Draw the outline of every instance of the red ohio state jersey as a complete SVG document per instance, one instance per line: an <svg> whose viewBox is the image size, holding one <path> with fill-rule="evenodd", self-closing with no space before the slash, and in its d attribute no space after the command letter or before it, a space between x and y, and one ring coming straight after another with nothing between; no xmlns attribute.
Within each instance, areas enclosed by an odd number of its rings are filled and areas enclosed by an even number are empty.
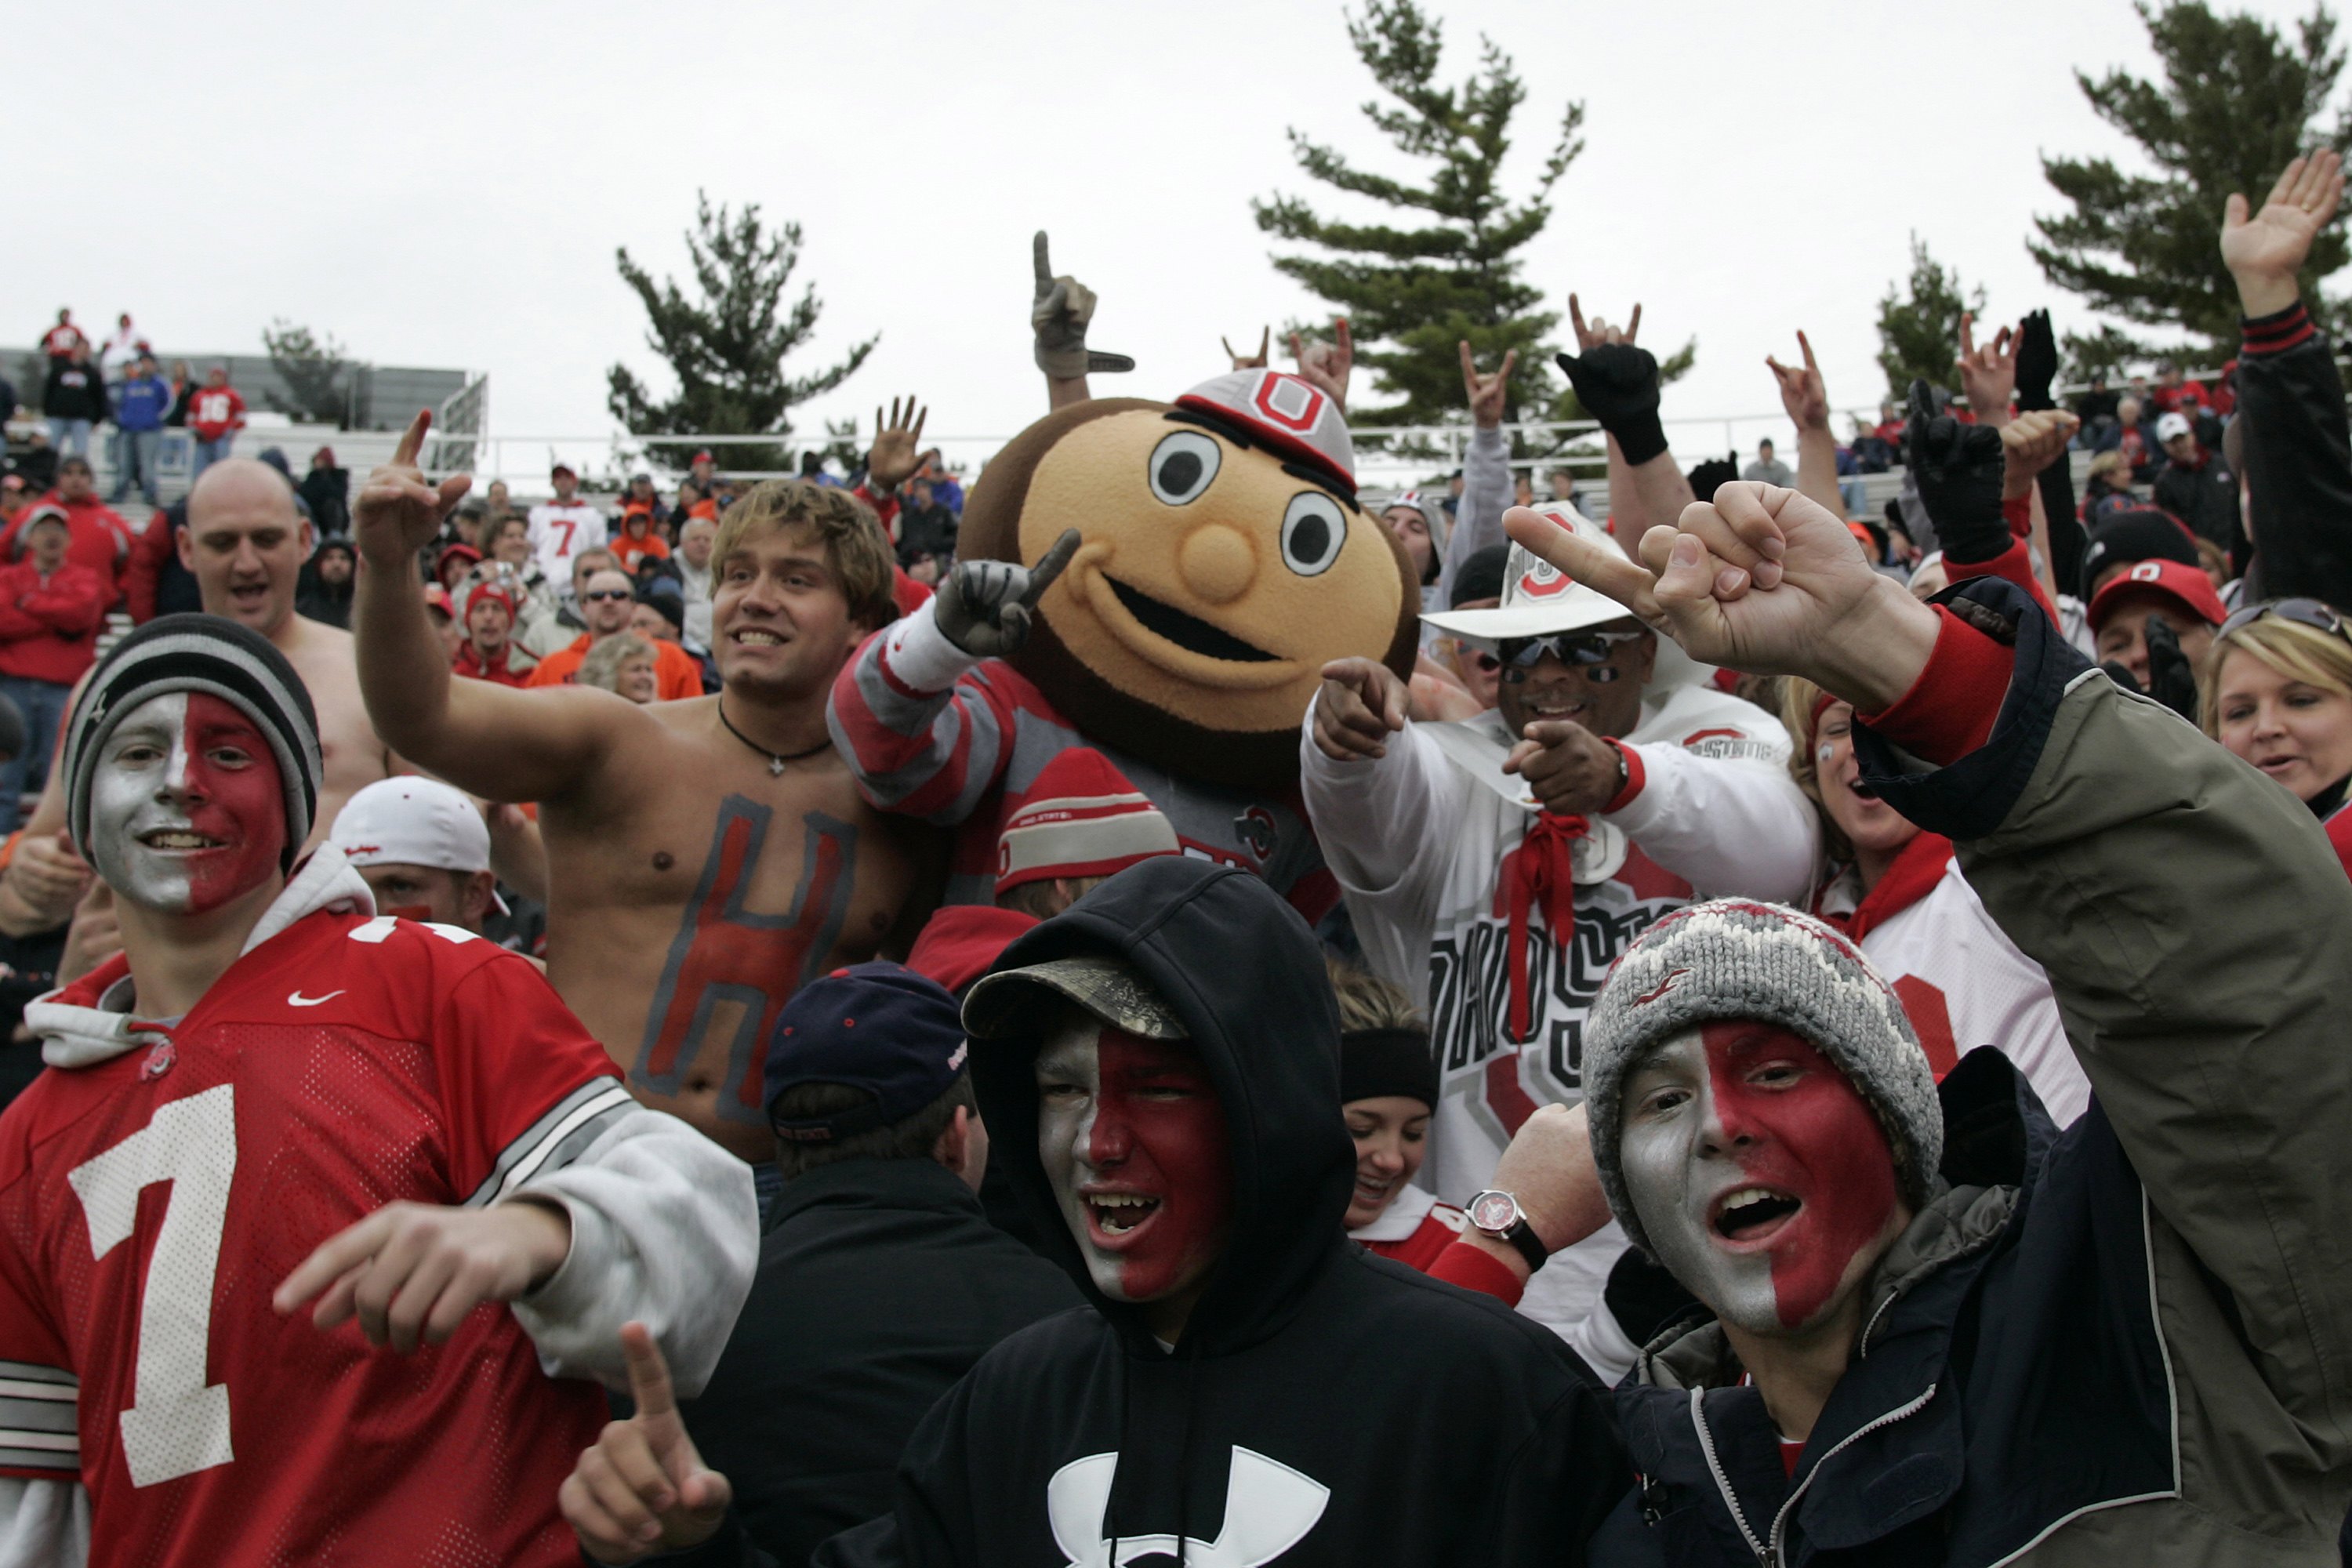
<svg viewBox="0 0 2352 1568"><path fill-rule="evenodd" d="M143 1037L112 1058L46 1073L0 1117L0 1474L83 1481L92 1500L91 1562L110 1564L577 1564L577 1545L556 1514L556 1489L607 1416L596 1384L543 1375L526 1331L504 1305L477 1310L448 1343L404 1355L369 1345L353 1321L320 1333L305 1307L281 1318L270 1293L318 1245L389 1202L481 1205L574 1157L631 1102L604 1054L527 961L453 928L323 911L309 914L238 960L175 1026L132 1025ZM128 972L120 957L52 1001L93 1007Z"/></svg>

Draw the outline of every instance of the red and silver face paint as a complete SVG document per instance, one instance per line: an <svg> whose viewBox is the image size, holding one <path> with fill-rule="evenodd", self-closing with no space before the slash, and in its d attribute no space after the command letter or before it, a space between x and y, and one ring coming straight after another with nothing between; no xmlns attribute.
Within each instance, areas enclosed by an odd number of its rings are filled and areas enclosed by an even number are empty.
<svg viewBox="0 0 2352 1568"><path fill-rule="evenodd" d="M1643 1226L1668 1268L1726 1321L1755 1333L1786 1333L1810 1326L1861 1282L1907 1219L1897 1191L1893 1156L1882 1127L1859 1091L1814 1046L1780 1026L1751 1021L1721 1021L1675 1037L1648 1055L1627 1079L1621 1147L1624 1181Z"/></svg>
<svg viewBox="0 0 2352 1568"><path fill-rule="evenodd" d="M139 907L175 914L202 913L225 905L276 876L286 843L287 825L281 774L275 754L258 726L236 707L210 694L183 692L152 697L124 716L108 734L92 776L89 846L94 866L118 896Z"/></svg>
<svg viewBox="0 0 2352 1568"><path fill-rule="evenodd" d="M1216 1262L1231 1224L1234 1185L1225 1118L1208 1073L1195 1052L1180 1044L1139 1038L1088 1021L1050 1038L1038 1054L1039 1156L1097 1289L1112 1300L1133 1302L1161 1300L1198 1282Z"/></svg>

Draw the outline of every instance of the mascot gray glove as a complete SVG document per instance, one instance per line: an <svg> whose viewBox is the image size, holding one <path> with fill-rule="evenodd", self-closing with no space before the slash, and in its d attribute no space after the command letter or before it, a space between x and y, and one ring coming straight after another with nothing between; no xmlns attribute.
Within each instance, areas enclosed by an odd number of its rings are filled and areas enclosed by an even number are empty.
<svg viewBox="0 0 2352 1568"><path fill-rule="evenodd" d="M977 658L1007 657L1022 647L1029 636L1034 607L1067 564L1080 544L1080 534L1066 529L1034 567L992 560L961 560L940 584L932 606L939 631L958 648Z"/></svg>

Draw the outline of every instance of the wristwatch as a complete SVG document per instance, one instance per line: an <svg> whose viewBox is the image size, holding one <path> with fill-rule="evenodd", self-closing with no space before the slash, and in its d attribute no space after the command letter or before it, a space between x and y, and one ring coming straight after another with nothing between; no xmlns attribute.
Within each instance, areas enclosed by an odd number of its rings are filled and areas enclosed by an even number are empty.
<svg viewBox="0 0 2352 1568"><path fill-rule="evenodd" d="M1528 1263L1531 1273L1543 1268L1549 1253L1528 1224L1513 1193L1488 1188L1474 1194L1465 1211L1470 1224L1483 1233L1514 1247Z"/></svg>

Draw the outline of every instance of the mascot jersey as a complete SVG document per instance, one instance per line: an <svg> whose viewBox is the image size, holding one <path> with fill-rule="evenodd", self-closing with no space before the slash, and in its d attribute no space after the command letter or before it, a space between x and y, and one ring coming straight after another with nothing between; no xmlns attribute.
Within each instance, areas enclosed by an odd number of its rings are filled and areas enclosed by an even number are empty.
<svg viewBox="0 0 2352 1568"><path fill-rule="evenodd" d="M1312 920L1336 901L1297 796L1297 730L1327 662L1348 656L1379 659L1409 677L1417 641L1418 587L1402 546L1356 502L1352 449L1339 405L1309 383L1276 371L1253 369L1213 378L1171 404L1110 398L1061 407L1020 435L992 462L972 491L958 542L966 559L1035 563L1068 528L1080 532L1080 547L1035 606L1027 642L1007 658L982 661L952 644L926 608L873 637L835 683L831 731L874 805L963 829L947 897L951 903L992 900L998 837L1053 757L1076 745L1097 749L1171 820L1187 853L1259 873Z"/></svg>
<svg viewBox="0 0 2352 1568"><path fill-rule="evenodd" d="M1698 683L1654 692L1623 744L1634 784L1591 822L1543 815L1521 800L1524 785L1498 769L1512 742L1498 712L1456 725L1409 723L1379 761L1332 762L1307 738L1301 748L1305 796L1371 968L1411 992L1426 1013L1443 1083L1421 1183L1454 1203L1486 1186L1510 1136L1538 1106L1581 1099L1581 1026L1612 962L1654 921L1696 898L1735 894L1788 902L1803 898L1811 875L1811 808L1788 774L1786 731L1761 709ZM1554 1257L1530 1281L1519 1310L1565 1332L1590 1312L1625 1240L1616 1224ZM1529 830L1575 823L1585 836L1559 843L1573 863L1571 899L1513 900L1545 846Z"/></svg>

